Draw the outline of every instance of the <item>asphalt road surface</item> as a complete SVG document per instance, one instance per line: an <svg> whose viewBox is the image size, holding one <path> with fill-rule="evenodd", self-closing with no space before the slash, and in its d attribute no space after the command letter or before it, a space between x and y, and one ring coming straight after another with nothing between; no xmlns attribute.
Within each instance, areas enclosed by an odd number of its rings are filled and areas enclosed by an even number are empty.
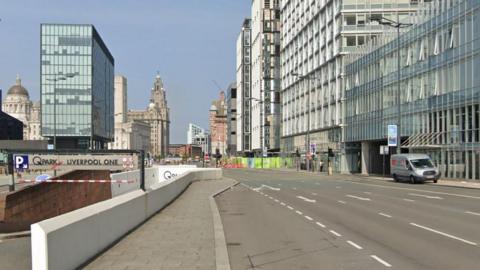
<svg viewBox="0 0 480 270"><path fill-rule="evenodd" d="M238 180L241 184L217 197L217 201L224 226L232 270L243 269L466 269L480 269L480 190L420 184L415 185L382 181L350 176L311 175L292 172L241 170L225 170L225 176Z"/></svg>

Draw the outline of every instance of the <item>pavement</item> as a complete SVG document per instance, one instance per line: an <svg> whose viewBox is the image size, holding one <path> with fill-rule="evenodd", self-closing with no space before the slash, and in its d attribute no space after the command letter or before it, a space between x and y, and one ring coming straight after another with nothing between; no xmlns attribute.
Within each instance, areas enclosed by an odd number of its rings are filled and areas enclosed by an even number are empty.
<svg viewBox="0 0 480 270"><path fill-rule="evenodd" d="M232 269L389 269L478 269L480 250L480 190L430 184L414 185L355 176L313 174L281 171L245 170L224 170L224 176L238 180L241 184L216 197L224 227L229 255Z"/></svg>
<svg viewBox="0 0 480 270"><path fill-rule="evenodd" d="M215 269L215 240L213 216L209 199L212 195L234 184L235 180L227 179L203 181L192 183L183 194L168 206L121 240L90 263L83 269L204 269L208 270Z"/></svg>

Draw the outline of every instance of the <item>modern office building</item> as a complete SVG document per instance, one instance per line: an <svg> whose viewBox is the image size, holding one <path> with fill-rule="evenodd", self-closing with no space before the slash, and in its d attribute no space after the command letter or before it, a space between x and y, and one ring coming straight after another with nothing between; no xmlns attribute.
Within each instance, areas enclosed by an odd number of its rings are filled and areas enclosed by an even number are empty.
<svg viewBox="0 0 480 270"><path fill-rule="evenodd" d="M114 59L101 37L93 25L55 24L41 24L41 86L42 136L48 137L51 143L56 142L57 148L79 148L102 149L106 148L106 143L113 140L114 132Z"/></svg>
<svg viewBox="0 0 480 270"><path fill-rule="evenodd" d="M243 23L242 28L238 37L236 47L237 52L236 56L237 98L237 125L236 129L237 153L242 154L251 152L251 107L252 101L250 98L252 97L251 88L251 19L247 18Z"/></svg>
<svg viewBox="0 0 480 270"><path fill-rule="evenodd" d="M441 170L442 177L449 178L480 180L480 77L478 73L480 66L480 3L476 0L453 0L451 1L436 1L423 7L419 11L415 19L418 23L397 39L372 49L366 54L355 58L346 68L347 81L346 140L348 167L351 172L376 173L382 172L382 158L379 151L379 146L387 144L387 125L397 123L397 117L401 116L400 129L402 152L429 154ZM401 78L397 80L397 53L400 49ZM400 82L400 93L397 87ZM400 95L400 105L397 98Z"/></svg>
<svg viewBox="0 0 480 270"><path fill-rule="evenodd" d="M280 0L253 0L251 14L251 102L252 150L258 153L262 153L266 150L272 152L278 152L280 149L280 27Z"/></svg>
<svg viewBox="0 0 480 270"><path fill-rule="evenodd" d="M136 120L144 122L150 125L151 129L151 148L149 152L157 159L164 158L167 156L168 152L170 129L170 122L169 117L170 113L166 97L166 91L162 79L158 73L154 81L153 87L151 90L151 98L147 110L143 111L136 111L132 110L128 112L128 121L132 121Z"/></svg>
<svg viewBox="0 0 480 270"><path fill-rule="evenodd" d="M395 19L397 13L402 20L416 10L418 3L424 1L398 0L374 0L313 1L281 0L282 21L281 42L282 115L282 152L291 153L298 151L302 153L310 152L311 145L315 143L317 153L326 165L328 148L332 149L335 153L333 160L334 171L347 171L343 139L345 123L345 94L344 75L345 57L359 46L377 39L387 28L370 19L383 17Z"/></svg>
<svg viewBox="0 0 480 270"><path fill-rule="evenodd" d="M127 90L128 90L127 85L128 82L126 77L121 75L116 75L114 79L114 115L115 123L123 123L127 122L128 105Z"/></svg>
<svg viewBox="0 0 480 270"><path fill-rule="evenodd" d="M236 156L237 152L237 94L237 87L236 82L229 85L227 92L227 101L226 99L227 107L227 151L226 151L229 156Z"/></svg>
<svg viewBox="0 0 480 270"><path fill-rule="evenodd" d="M197 136L205 133L205 130L201 127L197 125L190 123L187 132L187 144L195 144L194 141Z"/></svg>

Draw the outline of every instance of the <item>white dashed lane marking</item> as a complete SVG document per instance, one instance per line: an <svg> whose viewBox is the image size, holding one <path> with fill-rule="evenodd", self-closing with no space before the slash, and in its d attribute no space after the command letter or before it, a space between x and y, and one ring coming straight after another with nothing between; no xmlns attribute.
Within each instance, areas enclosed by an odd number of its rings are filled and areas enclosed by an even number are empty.
<svg viewBox="0 0 480 270"><path fill-rule="evenodd" d="M303 214L302 212L297 210L296 213L300 215L304 215Z"/></svg>
<svg viewBox="0 0 480 270"><path fill-rule="evenodd" d="M323 224L319 222L316 222L317 225L323 228L325 228L327 227Z"/></svg>
<svg viewBox="0 0 480 270"><path fill-rule="evenodd" d="M419 225L415 223L410 223L410 225L432 232L442 235L446 237L460 241L465 243L471 245L477 246L477 243L469 241L465 239L458 237L454 236L450 234L439 231L425 226Z"/></svg>
<svg viewBox="0 0 480 270"><path fill-rule="evenodd" d="M380 211L379 215L389 218L392 218L392 216L381 212Z"/></svg>
<svg viewBox="0 0 480 270"><path fill-rule="evenodd" d="M343 236L337 232L333 230L330 230L330 234L331 233L338 237L339 237Z"/></svg>
<svg viewBox="0 0 480 270"><path fill-rule="evenodd" d="M392 268L392 265L382 259L375 255L373 255L369 256L385 266L390 268L391 266Z"/></svg>
<svg viewBox="0 0 480 270"><path fill-rule="evenodd" d="M338 202L342 204L348 204L344 201L339 200Z"/></svg>
<svg viewBox="0 0 480 270"><path fill-rule="evenodd" d="M355 243L352 241L347 241L347 243L348 243L354 247L360 250L364 249L359 245Z"/></svg>
<svg viewBox="0 0 480 270"><path fill-rule="evenodd" d="M306 219L312 221L313 219L311 217L307 216L305 216Z"/></svg>
<svg viewBox="0 0 480 270"><path fill-rule="evenodd" d="M293 210L294 210L294 208L290 206L287 206L288 209Z"/></svg>
<svg viewBox="0 0 480 270"><path fill-rule="evenodd" d="M444 198L437 196L432 196L420 194L413 193L409 193L407 194L411 196L422 197L430 199L436 199L441 200Z"/></svg>
<svg viewBox="0 0 480 270"><path fill-rule="evenodd" d="M415 202L415 200L407 199L403 199L404 201L411 202Z"/></svg>
<svg viewBox="0 0 480 270"><path fill-rule="evenodd" d="M349 194L345 196L351 198L352 198L364 201L371 201L371 200L370 198L366 198L352 195Z"/></svg>

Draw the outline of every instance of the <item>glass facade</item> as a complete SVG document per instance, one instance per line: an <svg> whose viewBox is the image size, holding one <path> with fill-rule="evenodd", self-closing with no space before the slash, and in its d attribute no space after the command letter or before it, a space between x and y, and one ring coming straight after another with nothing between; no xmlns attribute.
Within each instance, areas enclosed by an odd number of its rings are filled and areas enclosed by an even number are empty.
<svg viewBox="0 0 480 270"><path fill-rule="evenodd" d="M42 136L53 138L55 127L57 139L77 139L73 146L82 148L89 147L97 148L102 146L95 146L96 142L102 143L113 139L114 115L114 60L93 25L77 25L41 24L41 84ZM56 120L53 114L56 110Z"/></svg>
<svg viewBox="0 0 480 270"><path fill-rule="evenodd" d="M402 152L427 153L432 157L439 167L444 177L480 180L480 136L479 132L480 76L476 75L480 69L480 2L476 0L453 0L435 2L424 7L417 15L421 19L421 23L412 27L400 37L382 46L355 60L346 67L346 101L346 140L353 149L360 142L386 141L387 133L387 124L397 124L398 108L397 88L400 83L400 97ZM400 81L397 77L397 53L400 49ZM352 152L352 156L358 156Z"/></svg>

